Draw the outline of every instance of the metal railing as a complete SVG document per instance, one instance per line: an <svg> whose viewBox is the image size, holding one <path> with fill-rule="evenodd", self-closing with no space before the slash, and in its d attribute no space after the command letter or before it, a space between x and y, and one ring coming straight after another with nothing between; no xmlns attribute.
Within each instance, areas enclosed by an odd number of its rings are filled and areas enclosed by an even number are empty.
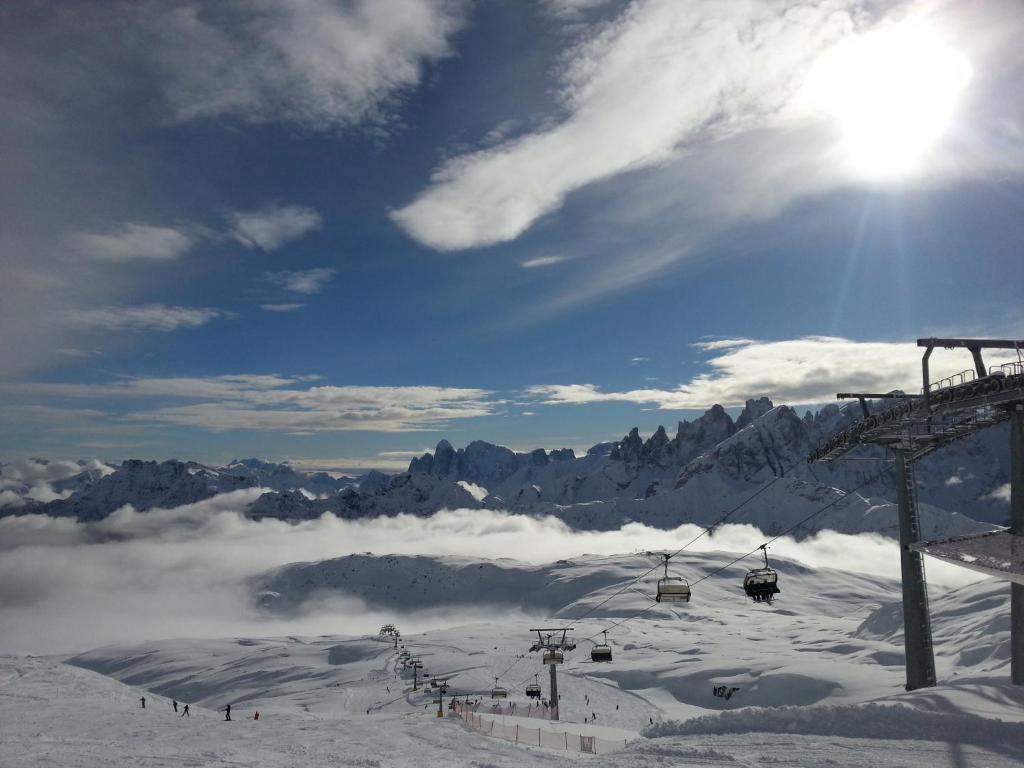
<svg viewBox="0 0 1024 768"><path fill-rule="evenodd" d="M976 371L973 369L967 369L929 384L929 392L932 392L950 387L961 385L976 379Z"/></svg>

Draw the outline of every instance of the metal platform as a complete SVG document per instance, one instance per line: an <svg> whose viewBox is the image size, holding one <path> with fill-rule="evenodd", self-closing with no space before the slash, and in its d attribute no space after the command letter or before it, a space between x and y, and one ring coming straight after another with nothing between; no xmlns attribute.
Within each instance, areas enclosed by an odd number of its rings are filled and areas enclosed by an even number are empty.
<svg viewBox="0 0 1024 768"><path fill-rule="evenodd" d="M900 397L898 404L868 415L830 438L810 454L807 461L828 463L863 445L876 444L901 447L906 451L908 460L913 461L957 440L1009 419L1014 407L1024 402L1024 363L1012 363L992 368L984 377L972 377L973 371L967 371L938 383L951 382L941 387L930 386L926 394Z"/></svg>
<svg viewBox="0 0 1024 768"><path fill-rule="evenodd" d="M1024 585L1024 536L1015 535L1007 530L1002 530L967 536L919 543L910 546L914 550L967 569L1005 580Z"/></svg>

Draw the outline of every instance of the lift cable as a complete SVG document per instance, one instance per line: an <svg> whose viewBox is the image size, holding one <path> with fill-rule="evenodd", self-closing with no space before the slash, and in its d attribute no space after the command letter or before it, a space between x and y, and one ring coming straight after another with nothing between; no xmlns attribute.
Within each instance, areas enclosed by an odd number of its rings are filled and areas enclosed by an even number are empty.
<svg viewBox="0 0 1024 768"><path fill-rule="evenodd" d="M782 472L763 484L756 491L730 510L704 530L673 553L667 557L670 559L678 555L725 522L743 507L769 488L787 473L803 462L797 461L788 467L784 468ZM659 563L643 573L632 579L614 593L589 609L581 615L571 620L568 626L572 626L581 621L598 609L626 591L633 585L663 565Z"/></svg>
<svg viewBox="0 0 1024 768"><path fill-rule="evenodd" d="M498 680L502 678L523 659L525 658L525 654L519 654L516 658L501 674L497 676Z"/></svg>
<svg viewBox="0 0 1024 768"><path fill-rule="evenodd" d="M739 562L748 558L770 544L789 534L823 512L839 503L862 488L874 482L892 471L894 467L887 467L861 483L850 491L830 502L812 513L751 551L736 558L730 562L706 574L692 584L695 585L725 570ZM656 600L636 613L584 639L591 640L606 631L610 631L646 612L660 603Z"/></svg>

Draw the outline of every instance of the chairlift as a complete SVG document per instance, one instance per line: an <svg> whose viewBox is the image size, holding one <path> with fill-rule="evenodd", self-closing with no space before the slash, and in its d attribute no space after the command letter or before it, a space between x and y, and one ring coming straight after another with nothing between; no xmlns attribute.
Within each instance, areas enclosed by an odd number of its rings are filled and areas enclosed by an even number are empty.
<svg viewBox="0 0 1024 768"><path fill-rule="evenodd" d="M600 644L596 644L592 647L591 654L591 660L594 662L612 662L612 651L610 646L607 642L607 630L603 631L604 637L604 642Z"/></svg>
<svg viewBox="0 0 1024 768"><path fill-rule="evenodd" d="M691 591L688 582L680 577L673 577L668 575L668 564L671 556L663 553L664 561L664 577L657 582L656 602L660 603L689 602L691 598Z"/></svg>
<svg viewBox="0 0 1024 768"><path fill-rule="evenodd" d="M495 677L495 685L491 692L491 699L503 699L507 698L508 694L507 690L503 687L498 686L498 677Z"/></svg>
<svg viewBox="0 0 1024 768"><path fill-rule="evenodd" d="M537 676L536 674L534 683L527 685L525 690L527 698L538 699L542 696L541 688L537 680Z"/></svg>
<svg viewBox="0 0 1024 768"><path fill-rule="evenodd" d="M564 663L564 654L560 649L554 648L549 648L544 651L542 659L543 664L547 665L560 664Z"/></svg>
<svg viewBox="0 0 1024 768"><path fill-rule="evenodd" d="M754 602L771 604L775 594L780 592L778 585L778 573L769 567L766 549L768 544L763 544L760 548L764 557L764 567L750 570L744 578L743 587L745 592Z"/></svg>

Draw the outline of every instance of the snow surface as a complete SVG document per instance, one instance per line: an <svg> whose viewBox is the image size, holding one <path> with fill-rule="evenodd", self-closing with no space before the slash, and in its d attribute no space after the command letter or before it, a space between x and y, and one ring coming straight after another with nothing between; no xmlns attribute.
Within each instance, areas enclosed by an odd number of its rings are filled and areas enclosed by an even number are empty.
<svg viewBox="0 0 1024 768"><path fill-rule="evenodd" d="M437 719L434 692L413 691L391 641L345 634L346 613L337 615L339 636L173 640L115 645L64 658L0 657L0 765L418 766L436 762L454 766L1019 766L1024 759L1024 690L1008 685L1008 589L1004 582L986 581L951 590L932 590L932 607L940 687L910 693L903 691L902 626L895 580L779 560L781 594L772 606L752 604L738 589L742 567L727 570L695 584L693 603L658 607L608 634L615 660L608 665L589 661L589 649L601 629L650 604L650 583L643 581L575 625L577 648L558 671L564 728L590 734L630 738L629 747L597 758L521 746L473 732L454 717ZM488 603L495 581L456 578L461 570L494 570L512 586L532 593L552 589L560 598L519 601L528 618L508 610L505 598L492 602L495 619L402 636L402 644L421 658L430 675L445 676L453 692L491 705L488 696L495 675L510 691L522 722L536 728L543 721L521 718L530 703L523 690L536 674L546 694L547 670L529 653L530 627L554 619L556 624L595 607L626 581L649 567L652 560L641 555L587 557L537 567L508 560L475 562L471 558L349 558L277 569L261 579L282 588L276 609L302 610L304 581L321 572L313 591L344 589L381 610L391 608L400 629L405 603L427 606L474 599L477 605ZM675 566L693 582L723 566L731 553L684 553ZM422 591L387 600L381 577L392 568L391 594L409 586L410 573L432 573L437 581ZM194 707L192 719L175 718L169 704L171 696ZM232 703L235 723L224 723L214 710ZM713 695L717 686L739 689L728 699Z"/></svg>

